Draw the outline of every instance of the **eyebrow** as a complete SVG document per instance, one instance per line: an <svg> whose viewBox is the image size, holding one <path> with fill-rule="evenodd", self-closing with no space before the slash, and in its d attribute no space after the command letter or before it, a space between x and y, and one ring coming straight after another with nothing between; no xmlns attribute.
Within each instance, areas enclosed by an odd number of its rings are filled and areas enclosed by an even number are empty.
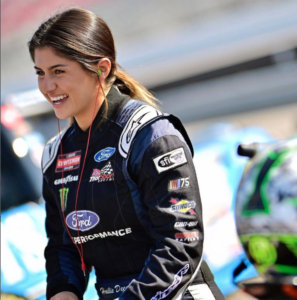
<svg viewBox="0 0 297 300"><path fill-rule="evenodd" d="M54 65L48 68L48 70L51 70L58 67L67 67L67 65L63 64L56 64L58 65ZM41 70L42 69L36 66L33 67L36 69L37 69Z"/></svg>

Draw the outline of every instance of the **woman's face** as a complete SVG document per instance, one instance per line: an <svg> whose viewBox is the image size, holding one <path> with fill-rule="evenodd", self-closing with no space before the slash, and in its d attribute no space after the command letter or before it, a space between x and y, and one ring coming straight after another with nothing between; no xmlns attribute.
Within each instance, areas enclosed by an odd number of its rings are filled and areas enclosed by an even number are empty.
<svg viewBox="0 0 297 300"><path fill-rule="evenodd" d="M39 88L42 93L51 104L53 106L55 113L58 118L63 119L71 117L75 117L79 124L80 122L84 123L91 118L95 103L95 99L97 94L98 84L98 80L87 72L78 62L59 56L50 48L37 48L35 51L35 67L38 78L38 82Z"/></svg>

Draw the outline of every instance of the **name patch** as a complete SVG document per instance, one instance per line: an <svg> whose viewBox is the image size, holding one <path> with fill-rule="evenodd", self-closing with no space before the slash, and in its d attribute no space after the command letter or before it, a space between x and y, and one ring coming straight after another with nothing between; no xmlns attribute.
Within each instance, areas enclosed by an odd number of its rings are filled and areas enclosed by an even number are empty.
<svg viewBox="0 0 297 300"><path fill-rule="evenodd" d="M125 291L126 290L126 286L115 285L114 287L100 288L100 292L104 295L108 294L121 293Z"/></svg>
<svg viewBox="0 0 297 300"><path fill-rule="evenodd" d="M107 160L114 154L116 150L115 148L108 147L106 148L101 150L95 154L94 159L97 162L99 162Z"/></svg>
<svg viewBox="0 0 297 300"><path fill-rule="evenodd" d="M79 168L81 159L81 151L77 151L70 153L61 155L61 153L58 157L56 167L55 173L56 172L68 171L73 170Z"/></svg>
<svg viewBox="0 0 297 300"><path fill-rule="evenodd" d="M75 211L74 211L67 215L66 219L66 223L68 227L74 230L76 230L85 231L89 230L93 228L98 224L100 219L98 215L95 213L91 211L85 210L79 210L81 211L77 211L77 216Z"/></svg>
<svg viewBox="0 0 297 300"><path fill-rule="evenodd" d="M187 161L183 147L174 150L158 156L154 158L153 159L154 164L156 169L158 173L160 173L184 164L188 162Z"/></svg>

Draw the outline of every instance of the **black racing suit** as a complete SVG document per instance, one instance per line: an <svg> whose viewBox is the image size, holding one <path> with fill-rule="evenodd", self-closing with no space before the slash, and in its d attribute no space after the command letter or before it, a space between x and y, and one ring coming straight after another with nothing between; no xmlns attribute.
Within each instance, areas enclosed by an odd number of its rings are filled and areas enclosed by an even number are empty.
<svg viewBox="0 0 297 300"><path fill-rule="evenodd" d="M190 295L199 294L200 299L224 299L217 287L207 266L202 260L203 238L202 210L195 170L192 160L192 146L182 125L176 117L163 114L145 103L133 100L122 94L113 86L108 94L108 114L104 117L104 104L93 122L90 142L78 196L77 213L75 209L75 199L86 149L88 130L84 133L75 122L62 135L62 156L58 136L49 141L44 150L42 167L44 176L43 183L43 195L46 202L46 229L49 240L45 251L47 276L47 299L62 291L72 291L82 300L86 285L81 266L81 260L73 241L79 246L83 245L83 256L89 273L91 266L95 268L97 279L96 288L101 299L176 299L199 299ZM63 209L67 225L72 237L71 239L66 230L62 211Z"/></svg>

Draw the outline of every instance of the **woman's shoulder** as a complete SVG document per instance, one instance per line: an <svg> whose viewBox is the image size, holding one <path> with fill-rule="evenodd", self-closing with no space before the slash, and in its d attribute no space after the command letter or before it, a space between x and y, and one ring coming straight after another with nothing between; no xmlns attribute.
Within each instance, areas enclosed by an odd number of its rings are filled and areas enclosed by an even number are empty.
<svg viewBox="0 0 297 300"><path fill-rule="evenodd" d="M133 144L145 146L150 144L155 140L163 136L175 136L184 141L191 147L191 143L187 133L181 121L176 116L161 112L161 111L147 103L134 100L130 100L123 108L116 121L119 125L123 127L119 142L119 153L126 159L133 148L139 148Z"/></svg>
<svg viewBox="0 0 297 300"><path fill-rule="evenodd" d="M69 127L64 129L59 133L53 137L49 140L48 141L45 146L43 152L41 164L41 168L43 173L44 174L56 157L58 152L61 140L71 131L72 127L72 126Z"/></svg>
<svg viewBox="0 0 297 300"><path fill-rule="evenodd" d="M119 151L121 155L125 158L127 157L134 142L134 140L139 131L155 120L156 120L164 116L162 112L146 103L135 100L131 99L133 100L128 101L121 111L117 118L116 123L123 128L119 141Z"/></svg>

